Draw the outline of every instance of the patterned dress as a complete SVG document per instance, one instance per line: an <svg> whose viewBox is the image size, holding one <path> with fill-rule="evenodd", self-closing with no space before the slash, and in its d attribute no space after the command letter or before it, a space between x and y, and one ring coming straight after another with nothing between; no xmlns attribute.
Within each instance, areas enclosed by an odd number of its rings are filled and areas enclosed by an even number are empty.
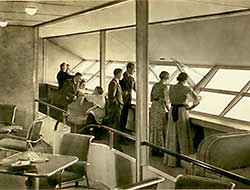
<svg viewBox="0 0 250 190"><path fill-rule="evenodd" d="M167 85L162 84L162 82L161 82L154 84L154 85L151 92L151 101L152 103L150 111L150 142L157 145L162 146L164 146L164 136L166 129L167 125L166 110L166 104L168 101L168 90Z"/></svg>
<svg viewBox="0 0 250 190"><path fill-rule="evenodd" d="M179 83L176 85L171 85L169 89L169 97L171 105L169 115L167 131L166 136L166 148L171 151L186 155L193 154L194 152L193 141L194 133L190 126L189 117L189 113L185 106L190 96L191 98L196 96L192 89ZM165 154L164 159L164 163L171 167L180 166L180 160L179 160L172 156Z"/></svg>

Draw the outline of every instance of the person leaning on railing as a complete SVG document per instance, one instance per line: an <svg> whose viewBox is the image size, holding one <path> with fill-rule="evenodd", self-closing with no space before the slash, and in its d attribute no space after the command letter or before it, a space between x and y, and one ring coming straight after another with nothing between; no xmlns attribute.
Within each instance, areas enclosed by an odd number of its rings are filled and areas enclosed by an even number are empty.
<svg viewBox="0 0 250 190"><path fill-rule="evenodd" d="M77 95L79 87L79 84L81 81L82 74L80 73L76 73L74 77L65 81L63 87L56 93L55 94L52 99L52 104L57 107L63 109L67 111L67 106L75 100L77 99ZM62 114L60 111L60 114L57 110L53 110L53 116L59 121L60 121L64 118L62 118Z"/></svg>
<svg viewBox="0 0 250 190"><path fill-rule="evenodd" d="M200 101L200 97L198 97L191 87L185 85L188 79L188 75L184 72L183 72L178 75L177 79L178 83L175 85L171 85L169 89L169 97L171 105L169 114L168 125L166 135L166 143L165 145L168 150L187 155L194 154L193 137L194 135L189 120L189 114L188 110L192 109L198 105ZM180 166L180 160L174 157L169 155L165 155L164 159L164 163L171 167ZM191 106L187 105L188 101L188 97L192 97L193 103Z"/></svg>

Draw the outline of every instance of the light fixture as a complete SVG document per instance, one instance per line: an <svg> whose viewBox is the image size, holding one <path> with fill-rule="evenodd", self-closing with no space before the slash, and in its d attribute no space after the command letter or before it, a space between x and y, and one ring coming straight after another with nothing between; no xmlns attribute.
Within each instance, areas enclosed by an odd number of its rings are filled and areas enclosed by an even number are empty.
<svg viewBox="0 0 250 190"><path fill-rule="evenodd" d="M6 27L8 25L8 21L0 21L0 27Z"/></svg>
<svg viewBox="0 0 250 190"><path fill-rule="evenodd" d="M39 8L33 7L27 7L26 6L25 11L27 14L32 16L36 14L38 9Z"/></svg>

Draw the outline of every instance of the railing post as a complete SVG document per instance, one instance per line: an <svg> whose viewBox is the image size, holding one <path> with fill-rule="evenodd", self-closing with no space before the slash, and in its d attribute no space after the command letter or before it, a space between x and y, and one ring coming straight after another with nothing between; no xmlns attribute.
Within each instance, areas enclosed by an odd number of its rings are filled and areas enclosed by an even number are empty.
<svg viewBox="0 0 250 190"><path fill-rule="evenodd" d="M47 107L47 116L50 116L50 108L47 104L46 109Z"/></svg>
<svg viewBox="0 0 250 190"><path fill-rule="evenodd" d="M190 163L191 167L191 173L189 174L194 175L195 175L195 166L192 162Z"/></svg>
<svg viewBox="0 0 250 190"><path fill-rule="evenodd" d="M114 133L111 131L109 131L109 146L111 150L113 148L113 144L114 140L113 142L114 137Z"/></svg>

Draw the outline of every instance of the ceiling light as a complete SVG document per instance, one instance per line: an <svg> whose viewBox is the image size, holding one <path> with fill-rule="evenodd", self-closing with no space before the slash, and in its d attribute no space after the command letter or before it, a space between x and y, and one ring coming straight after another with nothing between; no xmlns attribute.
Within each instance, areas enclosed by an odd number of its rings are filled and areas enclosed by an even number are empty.
<svg viewBox="0 0 250 190"><path fill-rule="evenodd" d="M26 6L25 11L28 15L32 15L31 16L36 14L38 9L35 7L27 7Z"/></svg>
<svg viewBox="0 0 250 190"><path fill-rule="evenodd" d="M8 25L8 21L0 21L0 27L6 27Z"/></svg>

